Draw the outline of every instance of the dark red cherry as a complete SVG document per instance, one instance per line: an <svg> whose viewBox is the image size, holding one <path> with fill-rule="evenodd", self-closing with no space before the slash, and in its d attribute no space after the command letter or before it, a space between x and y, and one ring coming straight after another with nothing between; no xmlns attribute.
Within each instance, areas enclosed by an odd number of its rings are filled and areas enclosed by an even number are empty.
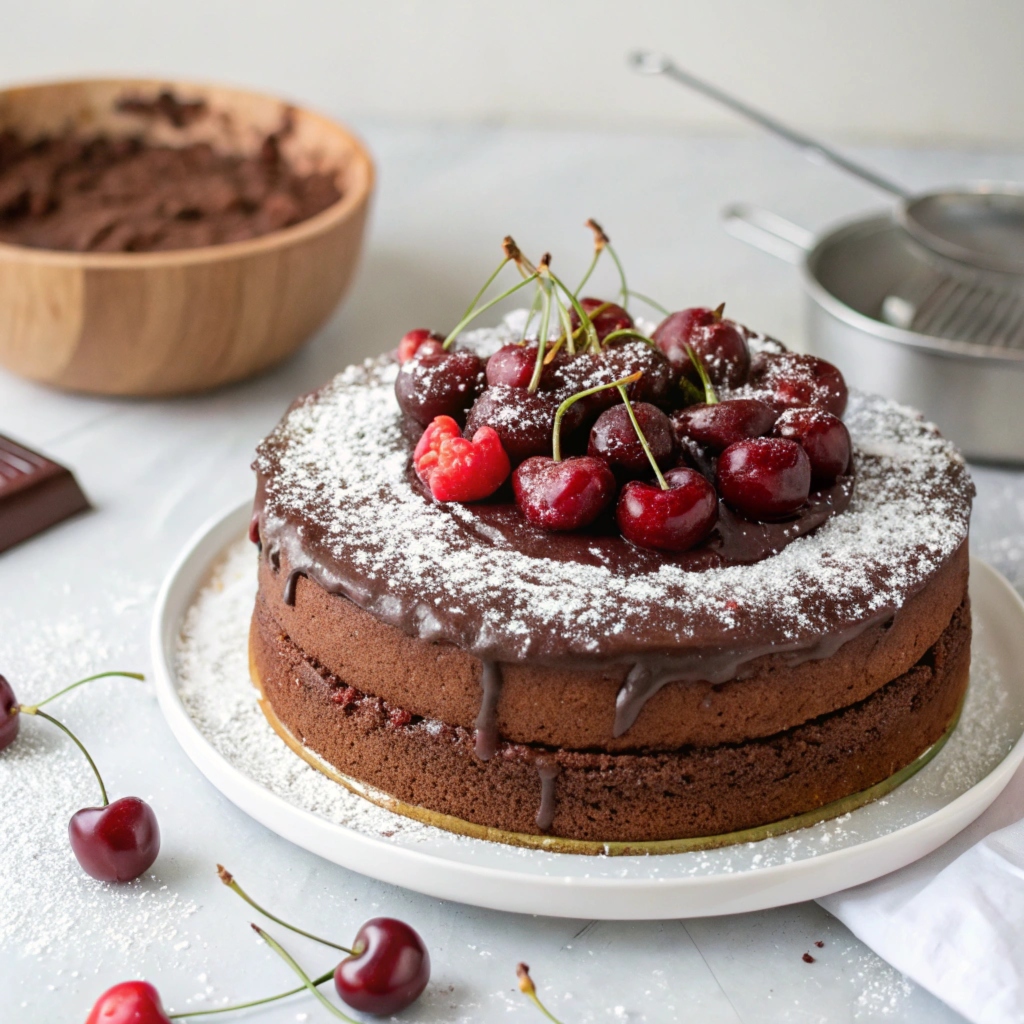
<svg viewBox="0 0 1024 1024"><path fill-rule="evenodd" d="M586 313L590 316L598 336L599 340L603 341L607 336L615 331L634 328L634 322L630 314L620 306L607 300L590 297L580 299L580 304ZM573 332L579 326L580 320L575 309L571 309L570 316ZM579 345L585 343L585 338L581 335L578 341Z"/></svg>
<svg viewBox="0 0 1024 1024"><path fill-rule="evenodd" d="M629 478L650 475L650 465L624 404L620 403L602 412L591 429L587 452L589 456L602 459L621 477ZM663 469L671 465L675 445L671 422L665 413L649 403L633 402L632 408L657 463Z"/></svg>
<svg viewBox="0 0 1024 1024"><path fill-rule="evenodd" d="M557 368L553 377L553 389L563 399L584 390L624 378L638 371L644 373L641 378L627 387L627 393L632 401L642 401L668 408L674 403L677 394L678 374L660 352L640 339L613 339L597 356L587 352L569 358ZM617 389L607 389L579 401L585 408L584 419L594 418L603 410L622 401Z"/></svg>
<svg viewBox="0 0 1024 1024"><path fill-rule="evenodd" d="M619 379L637 371L642 371L643 376L628 388L629 399L639 402L649 402L663 408L670 408L677 403L679 374L664 355L650 344L634 338L621 338L610 341L603 349L600 358L609 368L609 380ZM618 401L618 390L610 390L610 394Z"/></svg>
<svg viewBox="0 0 1024 1024"><path fill-rule="evenodd" d="M811 464L812 484L819 486L829 486L848 469L851 456L851 439L845 424L836 416L818 409L809 408L788 410L779 417L774 429L775 436L795 441L807 452Z"/></svg>
<svg viewBox="0 0 1024 1024"><path fill-rule="evenodd" d="M77 811L69 823L69 836L73 852L83 869L94 878L110 882L124 882L137 878L155 862L160 846L160 832L155 814L148 804L136 797L123 797L102 808L88 808Z"/></svg>
<svg viewBox="0 0 1024 1024"><path fill-rule="evenodd" d="M473 404L485 381L483 364L474 353L464 350L444 350L439 342L429 339L422 343L416 353L400 367L395 384L396 397L403 412L425 428L437 416L448 415L462 422L466 410Z"/></svg>
<svg viewBox="0 0 1024 1024"><path fill-rule="evenodd" d="M726 502L743 515L755 519L770 519L792 514L805 503L809 495L811 479L810 461L804 449L794 441L777 438L755 438L735 442L720 455L717 466L718 491Z"/></svg>
<svg viewBox="0 0 1024 1024"><path fill-rule="evenodd" d="M843 375L835 366L814 356L787 352L769 357L761 364L763 368L754 382L756 389L768 391L766 400L779 410L812 406L841 417L846 408L848 391Z"/></svg>
<svg viewBox="0 0 1024 1024"><path fill-rule="evenodd" d="M548 453L552 450L552 434L555 415L559 404L558 396L550 392L530 393L526 388L496 385L486 388L468 412L465 433L470 437L482 426L491 426L496 432L513 466L532 456ZM578 402L568 408L560 423L563 442L582 422L583 411Z"/></svg>
<svg viewBox="0 0 1024 1024"><path fill-rule="evenodd" d="M430 957L424 942L415 930L403 922L390 918L375 918L365 923L360 929L352 946L354 954L346 958L337 966L334 976L336 990L343 1001L356 1010L380 1016L398 1013L413 1003L425 989L430 977Z"/></svg>
<svg viewBox="0 0 1024 1024"><path fill-rule="evenodd" d="M487 384L491 386L502 384L518 388L525 388L529 386L535 370L537 355L537 343L522 345L511 343L501 347L488 359L485 370ZM551 363L547 364L542 372L540 387L545 388L551 384L558 364L564 359L564 350L560 350Z"/></svg>
<svg viewBox="0 0 1024 1024"><path fill-rule="evenodd" d="M723 318L720 311L702 307L695 307L670 314L654 331L653 339L672 364L693 382L700 380L686 347L692 347L703 363L713 384L719 386L736 387L745 380L750 366L750 354L744 331L732 321Z"/></svg>
<svg viewBox="0 0 1024 1024"><path fill-rule="evenodd" d="M20 724L20 715L17 710L18 704L12 688L6 678L0 675L0 750L4 749L14 741L18 735Z"/></svg>
<svg viewBox="0 0 1024 1024"><path fill-rule="evenodd" d="M513 487L517 504L527 520L534 525L552 531L576 530L590 525L613 500L616 490L615 477L604 460L584 456L567 458L557 463L550 457L539 456L528 459L519 466L513 475Z"/></svg>
<svg viewBox="0 0 1024 1024"><path fill-rule="evenodd" d="M761 436L771 431L777 415L773 409L759 400L748 398L727 399L712 405L700 403L681 410L673 415L672 423L679 437L691 437L717 454L738 440Z"/></svg>
<svg viewBox="0 0 1024 1024"><path fill-rule="evenodd" d="M622 489L616 508L616 519L624 537L640 547L676 552L686 551L704 540L714 527L718 513L718 499L713 487L698 471L687 468L675 468L664 475L670 489L662 489L659 484L631 481Z"/></svg>
<svg viewBox="0 0 1024 1024"><path fill-rule="evenodd" d="M443 337L425 328L410 330L403 337L400 342L396 353L396 357L399 363L405 363L415 354L425 341L430 339L443 343Z"/></svg>
<svg viewBox="0 0 1024 1024"><path fill-rule="evenodd" d="M153 985L144 981L129 981L113 986L101 995L94 1005L85 1024L172 1024L164 1009L159 994Z"/></svg>

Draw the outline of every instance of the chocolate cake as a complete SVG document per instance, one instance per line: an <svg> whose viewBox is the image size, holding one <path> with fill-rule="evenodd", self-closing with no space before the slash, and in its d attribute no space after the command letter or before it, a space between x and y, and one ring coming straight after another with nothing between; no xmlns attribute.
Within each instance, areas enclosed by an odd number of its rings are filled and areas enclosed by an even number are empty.
<svg viewBox="0 0 1024 1024"><path fill-rule="evenodd" d="M743 329L743 372L716 355L714 332L697 323L680 359L665 334L600 323L608 306L594 301L583 311L600 337L582 378L567 359L548 386L560 411L566 462L608 464L613 494L588 524L563 529L531 519L528 472L533 461L546 472L553 460L518 452L486 496L439 501L435 411L414 422L401 377L419 373L416 350L350 367L321 389L297 401L258 451L253 539L260 544L259 586L251 633L251 666L269 719L298 751L373 799L449 829L503 841L588 852L670 848L675 841L720 842L757 835L752 830L839 811L897 781L928 757L953 727L967 686L970 651L967 537L972 485L959 453L913 411L876 396L850 393L843 432L853 447L829 474L805 422L831 423L848 403L841 374ZM520 313L497 328L463 333L449 350L477 358L482 368L443 429L456 438L467 419L463 467L490 443L479 420L504 352L529 348ZM628 400L631 417L647 398L673 422L663 471L629 470L618 456L593 453L601 419ZM751 513L749 492L729 491L727 468L768 451L775 478L791 472L787 447L737 444L797 436L812 465L789 512ZM620 402L570 420L566 397L587 390L617 332L633 332L643 376L611 389ZM704 506L695 501L638 534L626 505L638 498L657 502L711 487L710 527L691 528ZM724 446L704 429L709 416L750 424ZM687 544L670 544L664 529L688 515ZM664 369L668 387L629 393ZM762 423L742 402L754 400L773 410ZM629 352L604 376L627 377ZM423 331L416 347L443 347ZM548 346L565 343L578 317Z"/></svg>

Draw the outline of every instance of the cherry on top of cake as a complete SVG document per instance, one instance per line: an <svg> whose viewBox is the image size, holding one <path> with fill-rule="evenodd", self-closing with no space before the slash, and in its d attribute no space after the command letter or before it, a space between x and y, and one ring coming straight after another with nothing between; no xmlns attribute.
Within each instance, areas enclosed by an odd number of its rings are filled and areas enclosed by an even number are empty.
<svg viewBox="0 0 1024 1024"><path fill-rule="evenodd" d="M532 525L551 532L575 532L613 521L624 538L642 548L679 554L705 543L723 515L759 523L797 522L822 502L813 500L852 474L851 440L842 419L848 392L840 370L819 358L791 353L775 341L751 351L752 332L724 316L724 305L670 312L649 335L640 330L627 308L631 296L619 258L603 230L591 219L595 252L583 281L572 291L552 269L549 253L532 264L509 236L503 242L503 260L474 298L460 322L445 337L423 328L409 331L399 343L395 395L408 423L419 435L412 458L416 474L438 502L478 502L498 494L508 480L520 513ZM455 342L474 319L514 292L533 286L534 297L521 336L485 358ZM618 301L578 296L605 251L611 256L620 276ZM484 297L505 268L518 270L517 282L493 298Z"/></svg>

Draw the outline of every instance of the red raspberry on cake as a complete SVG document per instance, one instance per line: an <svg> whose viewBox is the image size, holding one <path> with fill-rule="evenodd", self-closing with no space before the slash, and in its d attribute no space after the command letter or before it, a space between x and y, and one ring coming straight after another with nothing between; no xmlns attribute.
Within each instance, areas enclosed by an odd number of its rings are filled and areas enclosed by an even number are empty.
<svg viewBox="0 0 1024 1024"><path fill-rule="evenodd" d="M487 425L479 428L470 439L464 438L457 423L450 416L438 416L427 427L416 447L413 460L417 475L429 487L434 498L439 501L474 502L490 496L500 487L511 471L509 459L495 430Z"/></svg>

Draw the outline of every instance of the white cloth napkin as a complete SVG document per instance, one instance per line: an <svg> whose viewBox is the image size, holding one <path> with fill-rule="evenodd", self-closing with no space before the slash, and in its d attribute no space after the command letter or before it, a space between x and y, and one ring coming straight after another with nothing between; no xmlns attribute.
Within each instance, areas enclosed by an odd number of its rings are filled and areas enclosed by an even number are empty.
<svg viewBox="0 0 1024 1024"><path fill-rule="evenodd" d="M974 823L948 843L916 863L877 880L821 899L819 903L884 959L966 1017L972 1024L1022 1024L1024 1018L1024 771L1022 767L992 806Z"/></svg>

